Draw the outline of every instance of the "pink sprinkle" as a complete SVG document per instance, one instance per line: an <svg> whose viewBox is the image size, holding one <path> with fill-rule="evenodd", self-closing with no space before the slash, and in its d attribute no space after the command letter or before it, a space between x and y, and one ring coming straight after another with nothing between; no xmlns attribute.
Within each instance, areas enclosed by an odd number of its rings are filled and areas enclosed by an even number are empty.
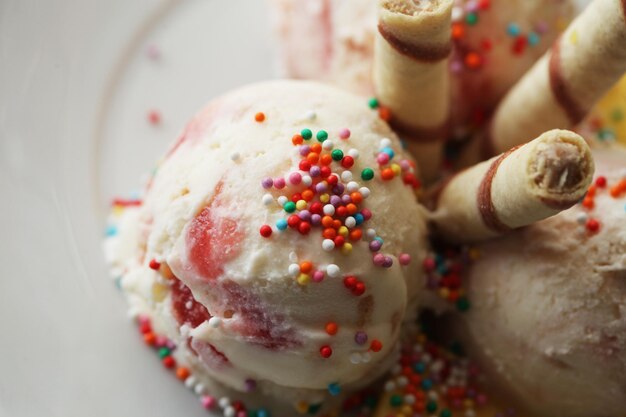
<svg viewBox="0 0 626 417"><path fill-rule="evenodd" d="M149 122L153 125L156 125L160 123L161 121L161 115L159 111L155 110L151 110L148 114L148 118Z"/></svg>
<svg viewBox="0 0 626 417"><path fill-rule="evenodd" d="M402 253L401 255L400 253L399 260L400 264L404 266L409 265L411 261L411 257L410 255L406 253Z"/></svg>
<svg viewBox="0 0 626 417"><path fill-rule="evenodd" d="M294 172L290 174L289 179L290 183L294 185L297 185L301 183L302 179L302 178L301 174L297 172Z"/></svg>
<svg viewBox="0 0 626 417"><path fill-rule="evenodd" d="M150 44L146 49L146 53L148 57L152 60L157 60L161 57L161 53L159 48L154 44Z"/></svg>
<svg viewBox="0 0 626 417"><path fill-rule="evenodd" d="M216 401L214 397L210 396L202 396L200 401L201 401L202 406L206 409L211 409L215 407L216 403Z"/></svg>
<svg viewBox="0 0 626 417"><path fill-rule="evenodd" d="M450 71L451 69L452 73L457 74L461 73L463 69L463 63L459 60L452 60L450 64Z"/></svg>
<svg viewBox="0 0 626 417"><path fill-rule="evenodd" d="M478 405L482 405L486 404L488 399L486 395L481 393L482 394L478 394L476 401Z"/></svg>
<svg viewBox="0 0 626 417"><path fill-rule="evenodd" d="M380 165L384 165L388 163L389 161L389 155L386 153L382 152L377 155L377 161Z"/></svg>
<svg viewBox="0 0 626 417"><path fill-rule="evenodd" d="M342 128L339 132L339 137L344 140L345 140L349 138L351 134L350 130L346 128Z"/></svg>
<svg viewBox="0 0 626 417"><path fill-rule="evenodd" d="M386 260L384 255L380 253L378 253L373 256L373 261L374 265L379 266L383 266Z"/></svg>
<svg viewBox="0 0 626 417"><path fill-rule="evenodd" d="M279 178L281 177L274 179L274 187L278 189L281 189L285 187L286 183L284 178Z"/></svg>
<svg viewBox="0 0 626 417"><path fill-rule="evenodd" d="M247 417L247 415L248 415L246 411L241 410L237 413L237 417Z"/></svg>
<svg viewBox="0 0 626 417"><path fill-rule="evenodd" d="M159 335L160 336L156 336L155 343L156 346L158 347L162 347L166 346L167 342L167 338L163 336Z"/></svg>
<svg viewBox="0 0 626 417"><path fill-rule="evenodd" d="M176 344L171 340L167 339L165 345L168 349L172 350L176 348Z"/></svg>
<svg viewBox="0 0 626 417"><path fill-rule="evenodd" d="M372 214L370 210L366 208L364 208L361 210L361 214L363 215L365 221L369 220L372 216Z"/></svg>
<svg viewBox="0 0 626 417"><path fill-rule="evenodd" d="M424 259L423 264L423 268L425 272L429 272L433 271L436 265L435 263L435 259L431 257L429 258Z"/></svg>
<svg viewBox="0 0 626 417"><path fill-rule="evenodd" d="M140 325L150 325L150 318L146 315L139 315L138 317L138 321Z"/></svg>
<svg viewBox="0 0 626 417"><path fill-rule="evenodd" d="M403 172L404 171L409 171L411 167L411 166L409 161L405 159L400 162L400 166Z"/></svg>
<svg viewBox="0 0 626 417"><path fill-rule="evenodd" d="M324 277L324 272L317 270L319 271L315 271L312 276L312 280L315 282L319 282L323 281Z"/></svg>

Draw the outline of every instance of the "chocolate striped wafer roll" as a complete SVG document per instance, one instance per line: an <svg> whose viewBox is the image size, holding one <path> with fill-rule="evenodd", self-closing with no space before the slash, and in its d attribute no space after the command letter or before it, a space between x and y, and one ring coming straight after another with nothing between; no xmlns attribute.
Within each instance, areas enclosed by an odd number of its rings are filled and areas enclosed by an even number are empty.
<svg viewBox="0 0 626 417"><path fill-rule="evenodd" d="M498 108L492 121L490 132L487 136L485 150L487 154L497 154L526 141L528 137L534 137L547 130L557 128L571 128L580 122L588 113L592 107L611 86L615 84L626 71L626 0L594 0L570 25L553 46L518 83L508 94Z"/></svg>
<svg viewBox="0 0 626 417"><path fill-rule="evenodd" d="M428 182L436 178L440 170L443 154L443 147L447 132L450 105L448 59L451 49L451 20L452 0L382 0L379 4L379 22L375 45L373 77L377 98L392 111L391 125L401 138L405 139L410 150L417 160L423 179Z"/></svg>
<svg viewBox="0 0 626 417"><path fill-rule="evenodd" d="M536 139L459 173L446 184L439 194L431 220L437 235L448 241L459 243L477 241L497 236L513 229L528 225L556 214L572 206L582 198L591 182L594 170L594 162L588 145L578 134L564 130L554 130L543 133Z"/></svg>

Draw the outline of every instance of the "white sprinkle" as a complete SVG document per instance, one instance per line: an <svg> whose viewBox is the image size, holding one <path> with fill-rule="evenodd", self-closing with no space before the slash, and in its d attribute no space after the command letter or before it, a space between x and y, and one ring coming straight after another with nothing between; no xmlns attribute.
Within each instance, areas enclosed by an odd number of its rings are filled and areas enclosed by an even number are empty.
<svg viewBox="0 0 626 417"><path fill-rule="evenodd" d="M240 155L239 152L233 152L230 156L230 157L232 161L236 161L240 159Z"/></svg>
<svg viewBox="0 0 626 417"><path fill-rule="evenodd" d="M428 392L428 396L431 400L436 401L438 400L439 396L436 391L432 390Z"/></svg>
<svg viewBox="0 0 626 417"><path fill-rule="evenodd" d="M227 397L221 397L218 401L218 403L219 407L223 409L229 406L230 404L230 399Z"/></svg>
<svg viewBox="0 0 626 417"><path fill-rule="evenodd" d="M289 201L287 197L285 196L279 196L277 199L278 204L282 207L283 206Z"/></svg>
<svg viewBox="0 0 626 417"><path fill-rule="evenodd" d="M329 150L333 149L334 145L334 144L331 140L327 139L322 144L322 148L325 150Z"/></svg>
<svg viewBox="0 0 626 417"><path fill-rule="evenodd" d="M396 389L396 384L392 381L387 381L385 384L384 389L386 392L390 392Z"/></svg>
<svg viewBox="0 0 626 417"><path fill-rule="evenodd" d="M293 250L289 255L289 259L292 263L296 263L298 261L298 257L296 253Z"/></svg>
<svg viewBox="0 0 626 417"><path fill-rule="evenodd" d="M405 387L408 383L408 379L406 376L402 375L403 376L399 376L396 381L398 386L401 387Z"/></svg>
<svg viewBox="0 0 626 417"><path fill-rule="evenodd" d="M324 214L330 216L334 215L335 211L335 207L331 204L326 204L323 208L323 210Z"/></svg>
<svg viewBox="0 0 626 417"><path fill-rule="evenodd" d="M184 382L185 386L188 388L189 388L193 389L197 381L195 377L193 375L188 377L187 377Z"/></svg>
<svg viewBox="0 0 626 417"><path fill-rule="evenodd" d="M356 160L359 158L359 151L353 148L349 150L348 151L348 155L352 157L355 161Z"/></svg>
<svg viewBox="0 0 626 417"><path fill-rule="evenodd" d="M357 364L361 363L361 355L359 352L355 352L350 355L349 359L352 364Z"/></svg>
<svg viewBox="0 0 626 417"><path fill-rule="evenodd" d="M409 405L413 405L415 402L415 396L411 394L408 394L404 396L404 403Z"/></svg>
<svg viewBox="0 0 626 417"><path fill-rule="evenodd" d="M452 8L452 20L453 22L457 22L461 20L463 16L463 9L460 7L456 6Z"/></svg>
<svg viewBox="0 0 626 417"><path fill-rule="evenodd" d="M228 406L223 410L224 417L235 417L236 413L236 411L234 407L232 406Z"/></svg>
<svg viewBox="0 0 626 417"><path fill-rule="evenodd" d="M322 247L324 251L330 252L331 251L335 248L335 244L333 240L329 239L324 239L322 243Z"/></svg>
<svg viewBox="0 0 626 417"><path fill-rule="evenodd" d="M392 367L391 372L392 375L397 375L401 373L402 372L402 368L401 365L397 364Z"/></svg>
<svg viewBox="0 0 626 417"><path fill-rule="evenodd" d="M370 189L367 187L361 187L359 190L360 193L364 199L368 198L370 195Z"/></svg>
<svg viewBox="0 0 626 417"><path fill-rule="evenodd" d="M341 177L342 181L347 183L348 182L352 180L353 176L352 172L348 170L341 172Z"/></svg>
<svg viewBox="0 0 626 417"><path fill-rule="evenodd" d="M310 186L312 184L312 180L311 176L307 175L303 175L302 178L302 183L306 186Z"/></svg>
<svg viewBox="0 0 626 417"><path fill-rule="evenodd" d="M146 53L149 58L154 61L160 59L161 55L161 54L160 50L158 46L154 44L148 45L148 46L146 50Z"/></svg>
<svg viewBox="0 0 626 417"><path fill-rule="evenodd" d="M194 388L194 392L198 395L203 395L205 392L205 387L203 384L199 383Z"/></svg>
<svg viewBox="0 0 626 417"><path fill-rule="evenodd" d="M293 277L297 277L300 272L300 267L299 265L294 263L295 264L290 264L288 268L289 275L290 275Z"/></svg>
<svg viewBox="0 0 626 417"><path fill-rule="evenodd" d="M380 148L381 150L387 147L390 147L391 145L391 140L388 138L382 138L380 142Z"/></svg>
<svg viewBox="0 0 626 417"><path fill-rule="evenodd" d="M374 239L377 235L375 229L371 228L368 228L366 232L366 236L370 239Z"/></svg>
<svg viewBox="0 0 626 417"><path fill-rule="evenodd" d="M340 269L337 265L333 264L329 264L326 269L326 271L329 276L330 277L334 278L338 277L340 273Z"/></svg>
<svg viewBox="0 0 626 417"><path fill-rule="evenodd" d="M350 216L346 218L344 223L346 227L351 228L353 228L355 225L356 227L356 220L354 217Z"/></svg>
<svg viewBox="0 0 626 417"><path fill-rule="evenodd" d="M581 224L585 224L588 219L588 218L587 214L583 213L581 213L577 215L576 219L577 223Z"/></svg>
<svg viewBox="0 0 626 417"><path fill-rule="evenodd" d="M310 121L311 121L315 120L317 116L316 112L312 110L310 110L306 112L304 118Z"/></svg>
<svg viewBox="0 0 626 417"><path fill-rule="evenodd" d="M221 318L214 316L215 317L211 317L208 322L208 325L213 328L219 328L222 322Z"/></svg>
<svg viewBox="0 0 626 417"><path fill-rule="evenodd" d="M185 303L185 307L188 311L189 310L193 307L193 304L191 300L190 300Z"/></svg>
<svg viewBox="0 0 626 417"><path fill-rule="evenodd" d="M270 194L265 194L262 199L263 204L267 206L273 203L274 201L274 199L272 195Z"/></svg>
<svg viewBox="0 0 626 417"><path fill-rule="evenodd" d="M371 354L369 352L365 352L361 354L361 359L363 363L367 363L370 362L371 358Z"/></svg>
<svg viewBox="0 0 626 417"><path fill-rule="evenodd" d="M359 185L358 183L354 181L351 181L346 185L348 192L354 192L358 190L359 189Z"/></svg>
<svg viewBox="0 0 626 417"><path fill-rule="evenodd" d="M425 364L429 364L432 360L432 358L430 354L426 353L422 356L422 360Z"/></svg>

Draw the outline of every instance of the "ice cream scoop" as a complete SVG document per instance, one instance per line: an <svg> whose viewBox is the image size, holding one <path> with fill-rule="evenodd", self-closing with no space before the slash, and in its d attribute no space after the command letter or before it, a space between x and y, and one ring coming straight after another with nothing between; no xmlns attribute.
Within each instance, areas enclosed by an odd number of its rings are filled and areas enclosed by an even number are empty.
<svg viewBox="0 0 626 417"><path fill-rule="evenodd" d="M415 166L392 131L365 99L313 82L276 81L245 87L214 100L194 117L160 163L139 204L126 209L120 218L113 218L118 232L107 241L108 257L135 312L151 319L152 326L176 342L175 359L192 367L196 378L213 379L237 391L248 392L251 387L302 410L302 403L318 407L326 398L368 383L386 371L393 362L401 326L409 310L414 317L417 294L423 286L420 265L427 249L425 215L414 194L419 185L415 175Z"/></svg>
<svg viewBox="0 0 626 417"><path fill-rule="evenodd" d="M462 322L462 339L486 370L494 385L512 396L529 415L544 416L557 414L575 417L593 415L609 417L622 416L626 411L626 151L617 147L596 151L596 178L581 203L564 212L500 239L479 246L481 255L470 270L468 278L468 295L473 307L454 322L456 327Z"/></svg>

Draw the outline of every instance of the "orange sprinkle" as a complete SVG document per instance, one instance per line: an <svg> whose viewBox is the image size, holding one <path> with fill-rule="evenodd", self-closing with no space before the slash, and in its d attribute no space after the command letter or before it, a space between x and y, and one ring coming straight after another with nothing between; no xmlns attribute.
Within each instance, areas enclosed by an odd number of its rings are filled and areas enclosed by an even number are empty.
<svg viewBox="0 0 626 417"><path fill-rule="evenodd" d="M351 201L356 204L357 204L361 203L363 199L361 193L359 192L354 192L350 194Z"/></svg>
<svg viewBox="0 0 626 417"><path fill-rule="evenodd" d="M307 189L308 190L304 190L301 194L302 195L302 199L308 202L312 201L314 197L315 193L311 190Z"/></svg>
<svg viewBox="0 0 626 417"><path fill-rule="evenodd" d="M342 226L342 222L340 220L336 219L337 220L333 220L333 227L334 229L338 229Z"/></svg>
<svg viewBox="0 0 626 417"><path fill-rule="evenodd" d="M187 368L183 367L178 367L176 371L176 377L179 379L184 381L186 379L190 376L190 372Z"/></svg>
<svg viewBox="0 0 626 417"><path fill-rule="evenodd" d="M307 156L307 161L312 164L317 164L319 160L319 154L315 152L310 152Z"/></svg>
<svg viewBox="0 0 626 417"><path fill-rule="evenodd" d="M596 187L595 185L591 185L588 189L586 195L588 197L594 197L596 194Z"/></svg>
<svg viewBox="0 0 626 417"><path fill-rule="evenodd" d="M154 333L150 332L143 334L144 342L149 345L154 345L156 341L156 336Z"/></svg>
<svg viewBox="0 0 626 417"><path fill-rule="evenodd" d="M333 227L334 223L334 221L332 217L330 216L324 216L322 219L322 225L326 228L328 228Z"/></svg>
<svg viewBox="0 0 626 417"><path fill-rule="evenodd" d="M320 154L322 150L322 147L320 143L316 143L310 146L311 151L316 153Z"/></svg>
<svg viewBox="0 0 626 417"><path fill-rule="evenodd" d="M333 239L335 238L337 234L336 230L331 227L324 229L323 233L323 237L326 239Z"/></svg>
<svg viewBox="0 0 626 417"><path fill-rule="evenodd" d="M460 23L454 23L452 26L452 39L457 40L458 40L464 37L465 31L464 25Z"/></svg>
<svg viewBox="0 0 626 417"><path fill-rule="evenodd" d="M255 114L255 121L259 122L259 123L264 121L265 119L265 114L263 112L259 112Z"/></svg>
<svg viewBox="0 0 626 417"><path fill-rule="evenodd" d="M362 237L362 233L361 229L355 229L350 232L349 236L351 241L357 241L361 239Z"/></svg>
<svg viewBox="0 0 626 417"><path fill-rule="evenodd" d="M594 208L595 205L593 197L589 196L588 196L584 198L582 202L583 207L590 210Z"/></svg>
<svg viewBox="0 0 626 417"><path fill-rule="evenodd" d="M386 168L382 170L381 175L382 179L387 181L393 179L395 175L395 174L391 168Z"/></svg>
<svg viewBox="0 0 626 417"><path fill-rule="evenodd" d="M330 154L325 154L320 157L320 163L323 165L330 165L332 162L332 158Z"/></svg>
<svg viewBox="0 0 626 417"><path fill-rule="evenodd" d="M464 60L466 67L470 68L471 69L475 69L479 68L482 64L482 59L479 54L474 52L471 52L466 55Z"/></svg>
<svg viewBox="0 0 626 417"><path fill-rule="evenodd" d="M303 137L299 134L295 134L292 138L292 143L295 145L299 145L303 143Z"/></svg>
<svg viewBox="0 0 626 417"><path fill-rule="evenodd" d="M615 198L619 197L622 194L626 192L626 179L622 179L616 184L610 188L610 195Z"/></svg>
<svg viewBox="0 0 626 417"><path fill-rule="evenodd" d="M312 271L313 267L312 263L309 261L304 261L300 263L300 271L303 273L308 273Z"/></svg>
<svg viewBox="0 0 626 417"><path fill-rule="evenodd" d="M346 205L346 208L349 214L355 214L358 210L357 206L355 204L351 203L350 203Z"/></svg>
<svg viewBox="0 0 626 417"><path fill-rule="evenodd" d="M384 106L380 106L378 109L378 113L380 118L385 121L389 121L391 118L391 112L389 108Z"/></svg>
<svg viewBox="0 0 626 417"><path fill-rule="evenodd" d="M338 330L338 326L336 323L332 322L328 322L325 326L325 330L327 334L331 335L335 335L336 334Z"/></svg>

